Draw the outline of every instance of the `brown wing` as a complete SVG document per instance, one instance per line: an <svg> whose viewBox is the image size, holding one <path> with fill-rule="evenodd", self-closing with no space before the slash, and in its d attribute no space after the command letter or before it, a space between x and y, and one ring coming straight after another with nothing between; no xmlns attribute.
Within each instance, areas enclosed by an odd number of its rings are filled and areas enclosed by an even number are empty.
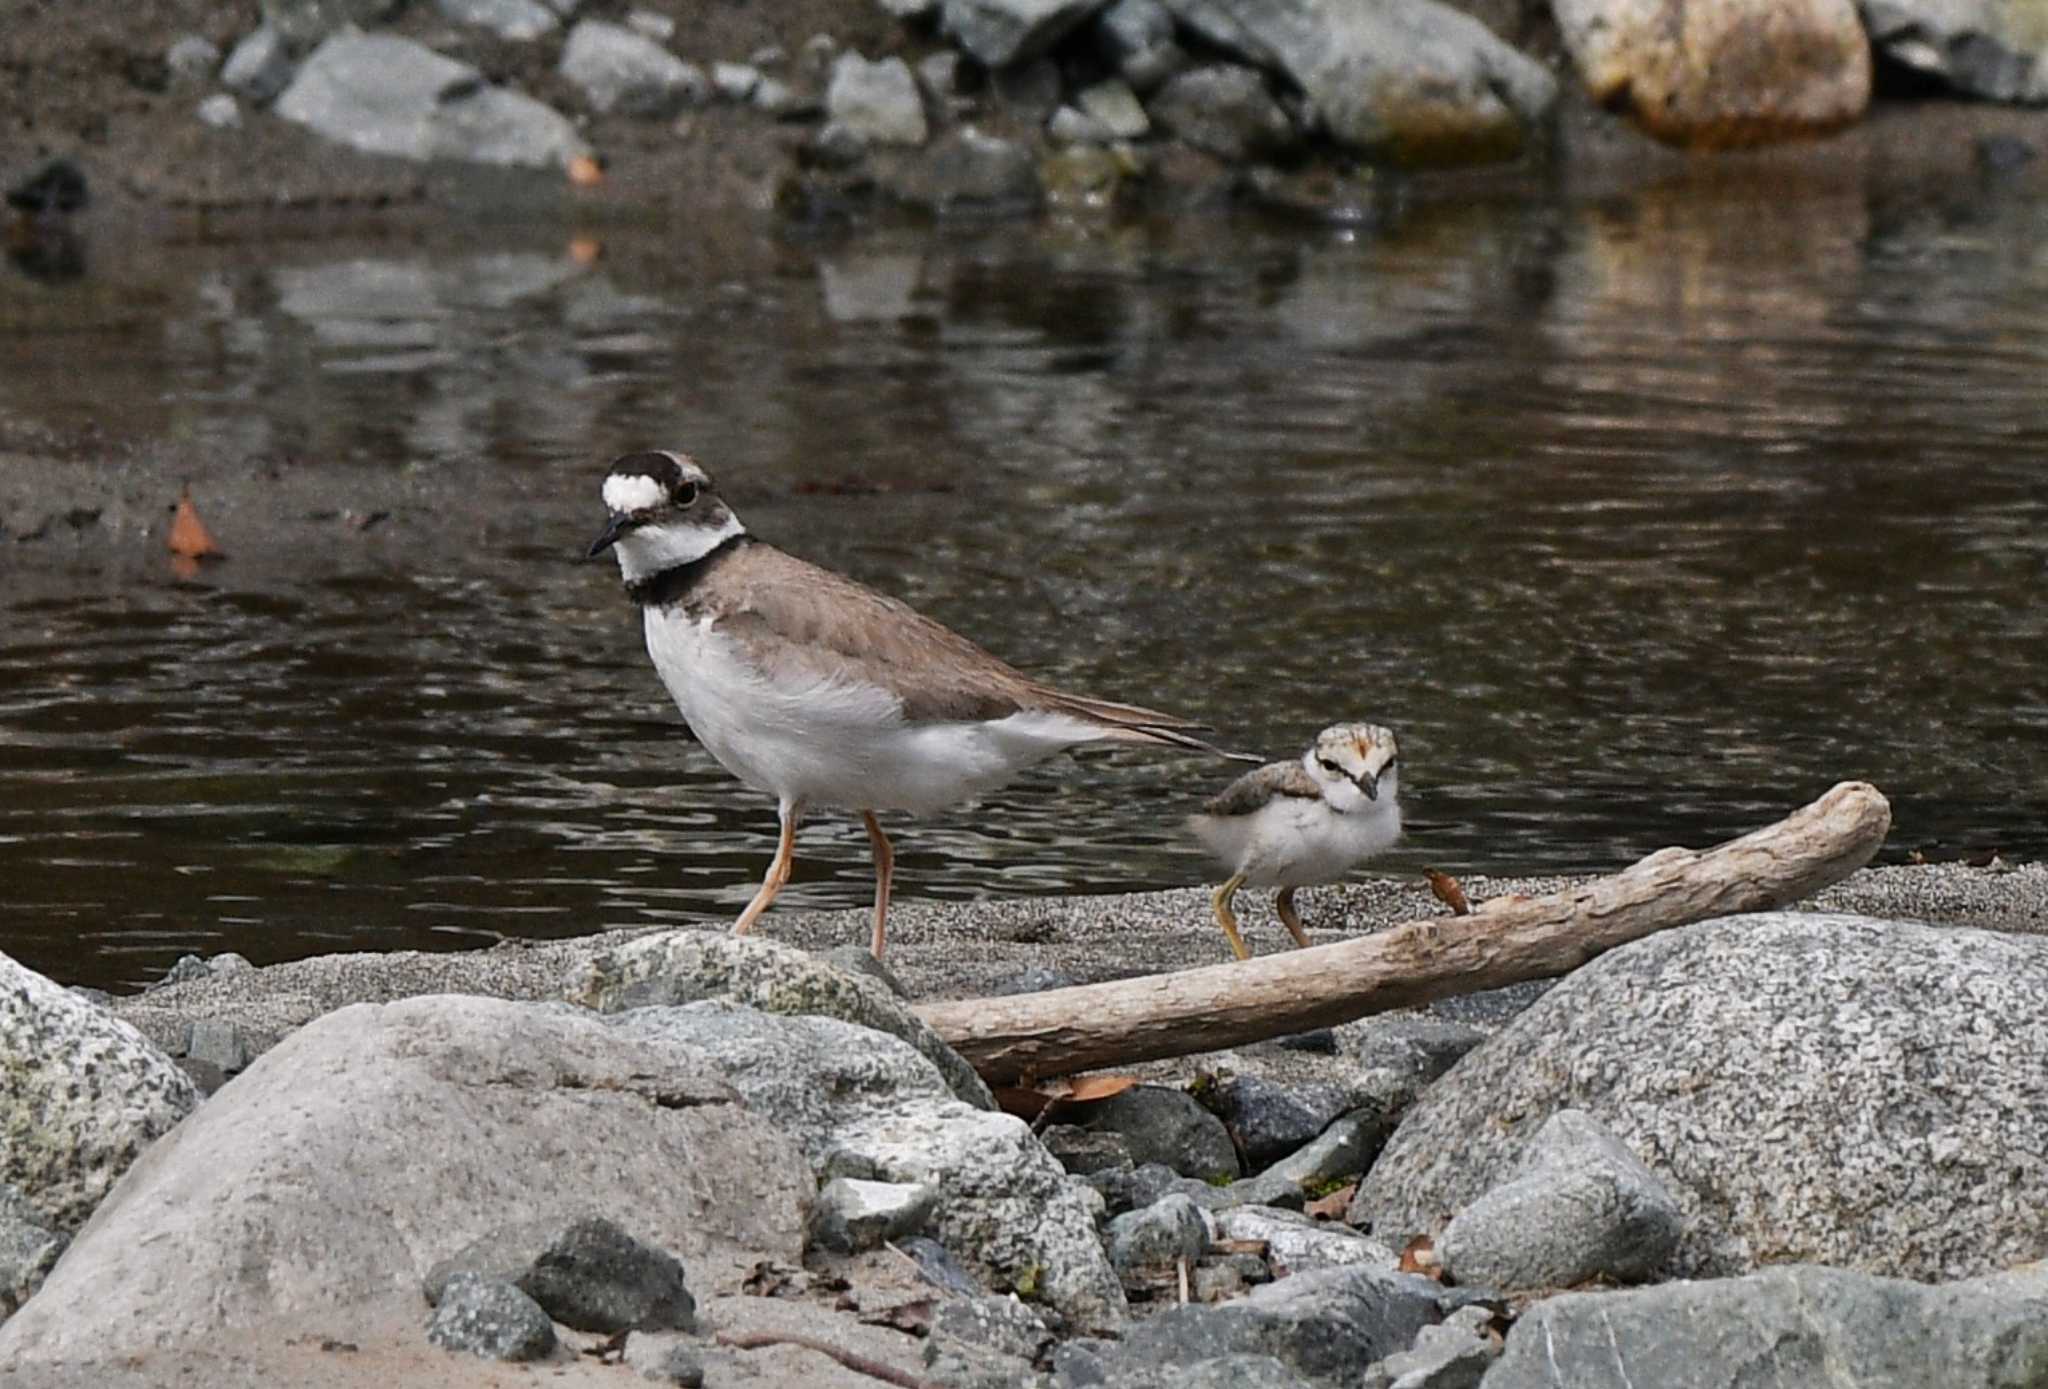
<svg viewBox="0 0 2048 1389"><path fill-rule="evenodd" d="M1297 761L1269 763L1246 773L1204 804L1204 813L1214 816L1229 817L1252 814L1277 797L1320 798L1321 790Z"/></svg>
<svg viewBox="0 0 2048 1389"><path fill-rule="evenodd" d="M888 689L902 701L906 719L915 722L997 719L1027 709L1057 710L1103 725L1106 736L1126 736L1132 741L1203 744L1178 731L1201 726L1158 711L1068 694L1033 680L979 646L896 599L765 544L757 543L733 550L719 568L716 603L718 620L737 638L748 643L765 666L790 678L859 680Z"/></svg>

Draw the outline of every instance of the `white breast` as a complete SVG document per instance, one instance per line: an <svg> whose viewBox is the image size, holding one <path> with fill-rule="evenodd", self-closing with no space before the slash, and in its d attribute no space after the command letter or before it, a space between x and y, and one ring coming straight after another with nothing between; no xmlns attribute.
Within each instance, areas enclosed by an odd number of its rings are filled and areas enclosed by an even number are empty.
<svg viewBox="0 0 2048 1389"><path fill-rule="evenodd" d="M1244 873L1248 884L1257 887L1299 887L1334 881L1359 863L1393 845L1399 839L1401 823L1398 805L1388 800L1365 802L1360 810L1340 815L1321 800L1280 796L1247 816L1194 816L1189 825L1229 870Z"/></svg>
<svg viewBox="0 0 2048 1389"><path fill-rule="evenodd" d="M1094 726L1071 719L1021 713L999 721L908 725L899 700L887 690L847 680L768 681L746 660L743 648L704 620L691 620L672 610L645 609L646 642L655 667L697 737L722 766L751 787L807 805L928 812L990 792L1026 767L1100 734Z"/></svg>

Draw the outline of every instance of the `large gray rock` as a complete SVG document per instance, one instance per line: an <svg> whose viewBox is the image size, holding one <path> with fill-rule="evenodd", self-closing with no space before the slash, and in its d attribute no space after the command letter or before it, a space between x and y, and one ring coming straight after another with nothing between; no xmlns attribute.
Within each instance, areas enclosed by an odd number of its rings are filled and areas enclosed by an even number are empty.
<svg viewBox="0 0 2048 1389"><path fill-rule="evenodd" d="M2048 15L2039 4L2013 3L2009 0L1859 0L1860 13L1871 40L1884 55L1965 94L1994 100L2031 103L2048 102Z"/></svg>
<svg viewBox="0 0 2048 1389"><path fill-rule="evenodd" d="M1168 133L1223 160L1232 162L1276 156L1299 144L1300 134L1267 90L1264 78L1253 69L1227 64L1214 64L1185 70L1168 80L1152 95L1146 108L1150 119Z"/></svg>
<svg viewBox="0 0 2048 1389"><path fill-rule="evenodd" d="M1414 1346L1368 1367L1357 1389L1478 1389L1484 1375L1501 1352L1500 1342L1491 1333L1492 1312L1484 1307L1472 1306L1453 1312L1443 1324L1423 1327Z"/></svg>
<svg viewBox="0 0 2048 1389"><path fill-rule="evenodd" d="M907 64L898 56L871 62L857 53L845 53L835 59L825 102L829 116L870 143L921 146L928 137L928 126L918 85Z"/></svg>
<svg viewBox="0 0 2048 1389"><path fill-rule="evenodd" d="M1582 1111L1565 1109L1546 1120L1525 1158L1520 1176L1482 1195L1452 1219L1435 1246L1445 1271L1456 1283L1519 1290L1567 1287L1599 1278L1631 1283L1656 1276L1676 1248L1682 1229L1682 1211L1668 1189L1615 1137Z"/></svg>
<svg viewBox="0 0 2048 1389"><path fill-rule="evenodd" d="M928 1185L837 1178L824 1184L812 1211L811 1238L816 1245L841 1253L858 1253L920 1231L928 1224L938 1201L938 1189Z"/></svg>
<svg viewBox="0 0 2048 1389"><path fill-rule="evenodd" d="M995 1109L994 1099L973 1069L915 1014L876 980L853 976L795 948L757 936L739 937L723 932L679 931L633 939L573 970L567 992L572 1001L605 1013L658 1004L680 1004L723 997L767 1013L835 1018L896 1037L910 1045L936 1068L956 1098L982 1108Z"/></svg>
<svg viewBox="0 0 2048 1389"><path fill-rule="evenodd" d="M1472 17L1433 0L1385 0L1367 5L1344 0L1166 0L1182 21L1247 60L1282 72L1306 94L1322 125L1336 141L1373 156L1415 164L1514 156L1547 123L1557 86L1545 67L1510 47Z"/></svg>
<svg viewBox="0 0 2048 1389"><path fill-rule="evenodd" d="M735 1277L763 1256L796 1262L814 1180L795 1142L742 1104L700 1050L622 1033L603 1019L566 1006L444 996L342 1009L292 1034L141 1158L87 1224L40 1293L0 1330L0 1361L110 1358L160 1344L209 1342L232 1330L316 1325L328 1336L418 1307L420 1281L434 1261L493 1230L510 1211L535 1220L601 1214L682 1255L714 1281Z"/></svg>
<svg viewBox="0 0 2048 1389"><path fill-rule="evenodd" d="M1133 1325L1110 1365L1187 1366L1229 1355L1269 1355L1303 1376L1334 1383L1347 1381L1368 1364L1409 1346L1423 1327L1441 1320L1439 1286L1421 1277L1361 1266L1310 1271L1258 1287L1244 1298L1213 1306L1187 1303Z"/></svg>
<svg viewBox="0 0 2048 1389"><path fill-rule="evenodd" d="M324 137L367 152L417 160L448 159L532 167L556 167L589 149L567 119L532 98L485 84L477 70L396 35L345 32L328 39L308 57L275 105L277 115L307 126Z"/></svg>
<svg viewBox="0 0 2048 1389"><path fill-rule="evenodd" d="M942 0L941 17L943 31L985 68L996 69L1026 62L1046 52L1057 41L1100 9L1106 0Z"/></svg>
<svg viewBox="0 0 2048 1389"><path fill-rule="evenodd" d="M1068 1177L1019 1119L959 1102L931 1062L896 1037L827 1017L762 1014L721 999L677 1007L639 1007L616 1021L621 1036L663 1040L711 1055L751 1108L801 1138L819 1179L848 1178L929 1186L940 1194L927 1228L950 1248L971 1259L1001 1285L1041 1299L1084 1327L1114 1327L1125 1313L1123 1293L1094 1234L1098 1200L1083 1182ZM844 985L870 989L874 985L839 974Z"/></svg>
<svg viewBox="0 0 2048 1389"><path fill-rule="evenodd" d="M1603 107L1624 111L1653 137L1696 148L1747 145L1826 132L1858 120L1869 103L1872 79L1870 44L1857 15L1856 0L1722 0L1710 5L1681 0L1555 0L1551 9L1589 97Z"/></svg>
<svg viewBox="0 0 2048 1389"><path fill-rule="evenodd" d="M12 1185L44 1226L61 1235L78 1229L130 1165L199 1104L200 1094L183 1071L132 1026L50 980L0 954L0 1181Z"/></svg>
<svg viewBox="0 0 2048 1389"><path fill-rule="evenodd" d="M1333 1084L1284 1085L1254 1074L1221 1076L1203 1095L1204 1102L1221 1118L1244 1155L1247 1165L1256 1172L1295 1152L1319 1136L1338 1117L1353 1106L1343 1087Z"/></svg>
<svg viewBox="0 0 2048 1389"><path fill-rule="evenodd" d="M1552 1113L1571 1107L1591 1113L1668 1183L1686 1215L1674 1269L1687 1277L1747 1272L1764 1262L1807 1261L1929 1280L1986 1272L2041 1254L2048 1203L2048 1099L2039 1060L2048 1050L2048 939L1835 915L1766 913L1720 919L1652 937L1609 953L1568 977L1428 1089L1365 1178L1349 1216L1390 1242L1440 1230L1443 1218L1515 1175L1522 1155Z"/></svg>
<svg viewBox="0 0 2048 1389"><path fill-rule="evenodd" d="M1504 1355L1484 1378L1485 1389L1741 1389L1756 1385L1940 1386L1944 1389L2013 1389L2048 1382L2048 1301L1966 1284L1931 1286L1820 1267L1790 1266L1736 1279L1670 1284L1626 1292L1565 1294L1525 1309L1507 1339Z"/></svg>
<svg viewBox="0 0 2048 1389"><path fill-rule="evenodd" d="M689 106L703 105L710 97L711 85L703 72L651 39L627 27L599 20L582 20L570 32L559 64L562 76L581 90L592 109L601 113L617 112L642 118L664 118Z"/></svg>

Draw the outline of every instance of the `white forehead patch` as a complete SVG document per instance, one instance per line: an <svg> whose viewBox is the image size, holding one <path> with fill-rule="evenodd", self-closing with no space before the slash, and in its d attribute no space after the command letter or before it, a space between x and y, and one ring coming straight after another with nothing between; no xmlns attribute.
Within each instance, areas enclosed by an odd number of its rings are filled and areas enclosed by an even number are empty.
<svg viewBox="0 0 2048 1389"><path fill-rule="evenodd" d="M655 479L644 474L614 474L607 477L602 487L602 500L609 510L616 513L629 513L656 508L667 500L665 489Z"/></svg>

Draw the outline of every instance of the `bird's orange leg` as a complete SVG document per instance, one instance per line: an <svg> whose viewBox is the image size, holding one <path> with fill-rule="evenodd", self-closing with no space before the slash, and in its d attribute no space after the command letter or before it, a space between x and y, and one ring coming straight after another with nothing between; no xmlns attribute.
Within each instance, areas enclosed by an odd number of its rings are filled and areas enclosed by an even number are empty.
<svg viewBox="0 0 2048 1389"><path fill-rule="evenodd" d="M747 934L761 914L765 912L791 876L795 833L802 811L801 804L785 802L779 806L781 828L778 848L767 870L760 888L737 920L734 929L736 935Z"/></svg>
<svg viewBox="0 0 2048 1389"><path fill-rule="evenodd" d="M1251 953L1240 934L1237 921L1231 909L1231 899L1244 882L1246 875L1240 871L1212 892L1212 907L1216 920L1228 939L1238 960L1250 959Z"/></svg>
<svg viewBox="0 0 2048 1389"><path fill-rule="evenodd" d="M876 889L875 910L871 946L872 954L879 960L884 953L886 920L889 907L894 858L892 845L879 824L872 810L863 809L861 813L872 845L876 872Z"/></svg>
<svg viewBox="0 0 2048 1389"><path fill-rule="evenodd" d="M1307 948L1310 944L1301 921L1294 907L1293 899L1295 888L1287 887L1279 891L1274 902L1275 909L1286 929L1290 932L1298 947Z"/></svg>

